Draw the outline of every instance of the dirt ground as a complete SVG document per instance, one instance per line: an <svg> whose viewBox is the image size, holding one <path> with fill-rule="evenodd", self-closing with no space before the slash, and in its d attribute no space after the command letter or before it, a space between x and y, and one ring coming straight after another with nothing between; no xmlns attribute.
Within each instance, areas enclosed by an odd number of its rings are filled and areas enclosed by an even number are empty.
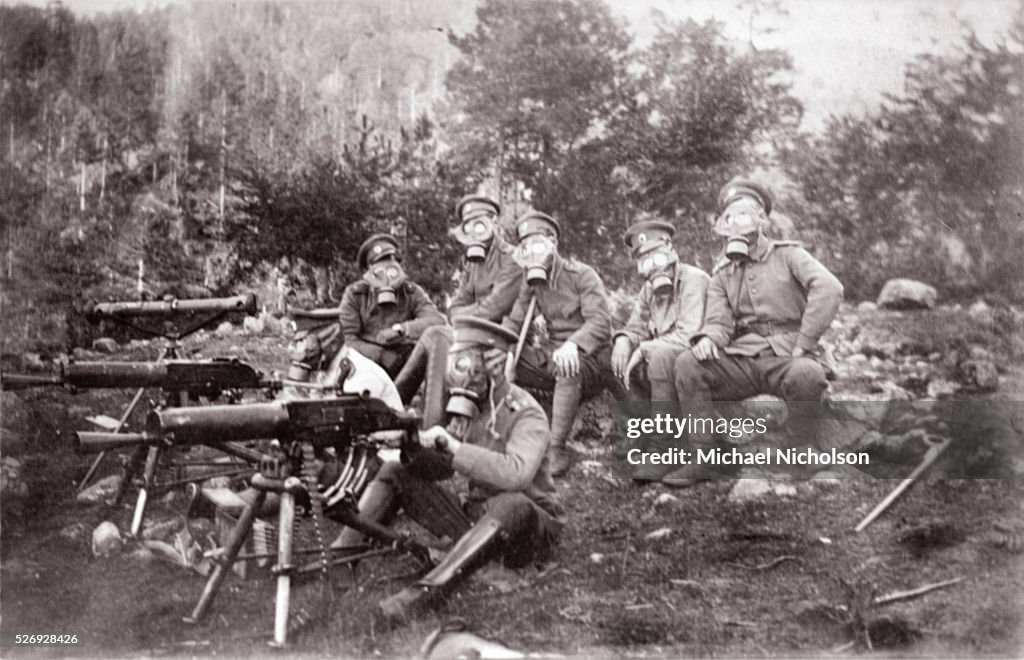
<svg viewBox="0 0 1024 660"><path fill-rule="evenodd" d="M826 656L873 655L927 657L1021 656L1024 647L1024 482L1004 480L918 482L861 534L852 529L898 483L893 481L833 480L793 482L796 495L735 502L727 498L734 481L713 482L685 492L638 486L608 477L609 446L595 432L598 420L585 420L575 446L585 462L559 483L570 516L554 564L518 572L491 570L467 583L444 607L399 630L382 630L370 606L406 584L418 565L409 557L396 556L366 560L355 574L341 568L329 574L329 602L320 601L321 584L315 577L295 587L293 611L322 612L293 635L289 655L363 657L414 656L429 632L450 619L465 619L475 631L525 651L585 657ZM75 486L93 458L73 451L69 431L90 428L84 417L98 413L116 415L130 400L131 391L70 393L38 390L18 393L18 401L37 416L42 430L20 455L28 494L4 500L0 538L0 633L6 657L266 656L273 617L273 580L230 577L205 622L193 627L182 622L201 593L205 578L187 569L126 554L106 559L93 559L87 536L66 533L77 524L88 531L104 519L127 527L131 509L75 503ZM265 368L281 367L280 339L208 338L206 355L236 353ZM14 633L75 633L78 646L25 648L11 646ZM875 605L876 596L956 578L963 581L914 599ZM999 399L1022 400L1024 371L1012 366L1003 373ZM180 500L152 507L154 518L177 512ZM105 473L117 472L115 461L107 461Z"/></svg>

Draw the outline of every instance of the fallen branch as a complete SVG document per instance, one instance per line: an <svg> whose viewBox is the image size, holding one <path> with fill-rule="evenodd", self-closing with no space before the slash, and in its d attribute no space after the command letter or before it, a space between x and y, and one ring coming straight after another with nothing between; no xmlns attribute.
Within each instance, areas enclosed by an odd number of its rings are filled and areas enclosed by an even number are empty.
<svg viewBox="0 0 1024 660"><path fill-rule="evenodd" d="M731 565L748 570L755 571L761 571L768 570L786 561L799 561L798 557L794 555L782 555L766 563L754 566L750 566L736 562L727 562Z"/></svg>
<svg viewBox="0 0 1024 660"><path fill-rule="evenodd" d="M914 471L906 478L884 499L856 526L855 531L860 532L882 513L932 464L951 443L951 438L946 438L929 448L922 461Z"/></svg>
<svg viewBox="0 0 1024 660"><path fill-rule="evenodd" d="M963 581L964 577L956 578L936 583L924 585L914 589L903 591L897 591L874 598L873 605L883 605L902 600L914 598L936 590L951 586Z"/></svg>

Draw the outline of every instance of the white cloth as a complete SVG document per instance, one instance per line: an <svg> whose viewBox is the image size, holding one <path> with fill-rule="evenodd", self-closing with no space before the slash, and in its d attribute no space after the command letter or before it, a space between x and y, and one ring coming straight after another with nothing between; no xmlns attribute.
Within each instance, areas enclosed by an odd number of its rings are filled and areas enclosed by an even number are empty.
<svg viewBox="0 0 1024 660"><path fill-rule="evenodd" d="M382 367L360 353L353 347L343 346L339 351L320 380L321 384L330 384L338 382L341 361L346 358L350 360L353 368L351 373L343 383L342 392L350 394L365 394L371 397L379 399L395 410L403 411L404 407L400 396L394 383Z"/></svg>

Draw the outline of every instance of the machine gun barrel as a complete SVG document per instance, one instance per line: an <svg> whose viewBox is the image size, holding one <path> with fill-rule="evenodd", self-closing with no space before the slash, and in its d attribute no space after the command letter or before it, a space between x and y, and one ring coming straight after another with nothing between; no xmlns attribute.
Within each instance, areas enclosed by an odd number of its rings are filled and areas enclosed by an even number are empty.
<svg viewBox="0 0 1024 660"><path fill-rule="evenodd" d="M353 394L332 398L249 404L224 405L184 408L170 408L152 412L147 421L147 433L176 444L196 444L217 445L223 442L274 438L285 441L300 440L309 441L318 447L351 442L355 437L379 431L402 430L412 433L418 428L419 419L416 415L393 410L380 400Z"/></svg>
<svg viewBox="0 0 1024 660"><path fill-rule="evenodd" d="M66 385L73 388L89 389L110 388L158 388L167 391L183 391L214 395L226 389L253 389L274 387L275 383L248 364L235 359L196 360L173 360L157 362L69 362L61 365L59 374L49 375L2 375L2 389L13 390L33 387Z"/></svg>
<svg viewBox="0 0 1024 660"><path fill-rule="evenodd" d="M92 323L104 318L161 317L185 313L244 312L252 316L258 312L256 296L252 293L241 295L223 298L187 299L176 299L156 301L128 301L124 302L90 303L85 310L86 318Z"/></svg>

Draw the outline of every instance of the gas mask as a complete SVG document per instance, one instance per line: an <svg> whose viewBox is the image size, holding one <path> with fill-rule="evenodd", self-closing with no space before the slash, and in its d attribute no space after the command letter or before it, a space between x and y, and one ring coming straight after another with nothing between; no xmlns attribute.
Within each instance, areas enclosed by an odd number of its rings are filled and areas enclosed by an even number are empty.
<svg viewBox="0 0 1024 660"><path fill-rule="evenodd" d="M393 259L387 259L372 263L362 277L375 290L377 303L381 305L391 305L397 303L397 289L405 281L407 277L399 262Z"/></svg>
<svg viewBox="0 0 1024 660"><path fill-rule="evenodd" d="M310 382L312 371L318 368L321 360L322 352L322 347L318 336L312 332L294 340L289 349L290 366L288 372L288 379L301 382Z"/></svg>
<svg viewBox="0 0 1024 660"><path fill-rule="evenodd" d="M661 295L672 292L674 287L673 276L673 269L678 260L678 255L672 247L666 244L648 252L638 257L637 264L639 274L647 279L650 284L655 295Z"/></svg>
<svg viewBox="0 0 1024 660"><path fill-rule="evenodd" d="M726 257L733 261L744 261L750 259L750 250L756 242L758 233L767 222L767 217L762 206L753 199L741 197L729 205L718 219L714 231L727 239L725 250Z"/></svg>
<svg viewBox="0 0 1024 660"><path fill-rule="evenodd" d="M465 219L450 231L453 237L466 248L465 256L468 262L481 262L485 260L487 250L494 237L494 214L478 212Z"/></svg>
<svg viewBox="0 0 1024 660"><path fill-rule="evenodd" d="M526 278L527 284L532 285L548 282L548 269L555 250L555 240L543 234L533 234L522 239L517 246L513 254L514 261L526 271Z"/></svg>
<svg viewBox="0 0 1024 660"><path fill-rule="evenodd" d="M473 346L460 349L453 347L449 354L446 381L450 395L445 411L455 418L462 418L468 422L480 413L482 403L491 392L491 383L481 347Z"/></svg>

